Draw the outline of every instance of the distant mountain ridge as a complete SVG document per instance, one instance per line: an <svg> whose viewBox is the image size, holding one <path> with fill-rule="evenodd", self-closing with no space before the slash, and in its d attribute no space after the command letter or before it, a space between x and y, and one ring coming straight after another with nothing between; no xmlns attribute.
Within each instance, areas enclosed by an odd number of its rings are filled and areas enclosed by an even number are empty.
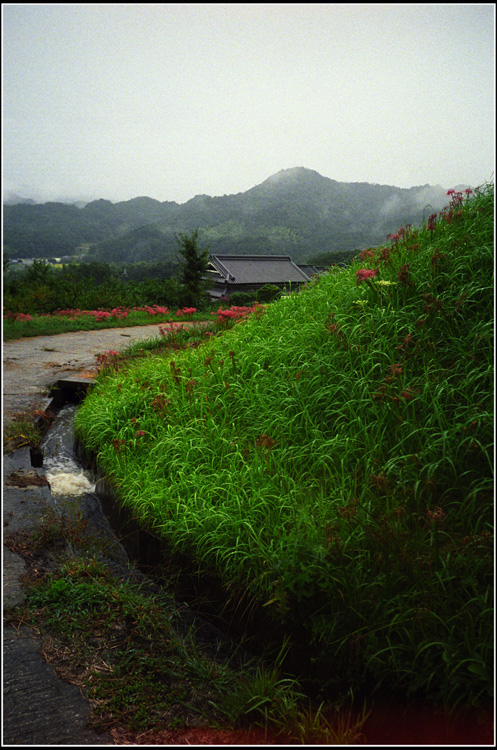
<svg viewBox="0 0 497 750"><path fill-rule="evenodd" d="M43 257L72 254L85 245L90 257L109 262L127 262L169 260L175 257L177 249L175 234L200 228L200 238L214 253L257 254L287 254L300 263L322 252L350 251L383 242L386 236L406 223L419 224L432 212L441 210L448 202L445 187L426 185L408 188L366 183L348 183L335 181L303 166L280 171L245 192L221 196L197 195L181 205L173 201L162 202L145 196L115 203L101 198L81 206L52 202L36 204L26 202L4 206L4 252L11 257Z"/></svg>
<svg viewBox="0 0 497 750"><path fill-rule="evenodd" d="M30 198L22 197L14 193L8 193L6 197L4 197L3 201L3 205L7 205L28 204L33 205L37 202Z"/></svg>

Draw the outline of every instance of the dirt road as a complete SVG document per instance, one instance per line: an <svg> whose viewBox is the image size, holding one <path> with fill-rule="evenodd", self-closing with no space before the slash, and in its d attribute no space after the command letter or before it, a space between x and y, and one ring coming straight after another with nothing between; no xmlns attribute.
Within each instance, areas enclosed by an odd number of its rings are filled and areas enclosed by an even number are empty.
<svg viewBox="0 0 497 750"><path fill-rule="evenodd" d="M3 343L3 414L4 424L10 422L16 413L21 413L29 409L43 408L48 404L48 389L56 380L69 376L84 377L96 369L96 355L109 350L121 351L134 342L158 337L159 324L145 326L107 329L54 335L20 339Z"/></svg>

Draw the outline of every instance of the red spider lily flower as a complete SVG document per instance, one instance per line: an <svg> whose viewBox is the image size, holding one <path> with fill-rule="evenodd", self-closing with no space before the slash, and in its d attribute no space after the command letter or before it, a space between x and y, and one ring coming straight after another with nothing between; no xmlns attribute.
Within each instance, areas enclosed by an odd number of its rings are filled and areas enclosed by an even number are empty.
<svg viewBox="0 0 497 750"><path fill-rule="evenodd" d="M382 249L379 257L379 261L382 262L387 263L390 257L390 250L386 247Z"/></svg>
<svg viewBox="0 0 497 750"><path fill-rule="evenodd" d="M427 508L426 516L427 520L434 523L438 525L438 524L442 523L444 519L446 514L445 514L440 506L436 506L433 511Z"/></svg>
<svg viewBox="0 0 497 750"><path fill-rule="evenodd" d="M413 282L411 281L410 272L410 267L409 263L407 263L402 265L397 274L400 283L406 286L413 286Z"/></svg>
<svg viewBox="0 0 497 750"><path fill-rule="evenodd" d="M408 401L412 400L415 396L417 392L413 389L409 387L402 391L401 396L404 400Z"/></svg>
<svg viewBox="0 0 497 750"><path fill-rule="evenodd" d="M428 231L434 231L437 217L436 213L429 215L427 226Z"/></svg>
<svg viewBox="0 0 497 750"><path fill-rule="evenodd" d="M411 345L413 342L413 338L411 334L408 334L404 339L402 343L395 348L398 350L402 350L406 347Z"/></svg>
<svg viewBox="0 0 497 750"><path fill-rule="evenodd" d="M402 374L403 370L403 368L401 364L400 363L396 363L390 366L390 371L393 376L397 375L398 374Z"/></svg>
<svg viewBox="0 0 497 750"><path fill-rule="evenodd" d="M265 449L270 450L277 443L273 438L266 434L262 434L257 437L256 441L256 445Z"/></svg>
<svg viewBox="0 0 497 750"><path fill-rule="evenodd" d="M371 478L371 481L372 485L380 489L386 489L387 485L387 479L384 473L379 475L373 474Z"/></svg>
<svg viewBox="0 0 497 750"><path fill-rule="evenodd" d="M456 189L450 189L447 191L447 195L449 195L447 196L454 195L456 191L454 190Z"/></svg>
<svg viewBox="0 0 497 750"><path fill-rule="evenodd" d="M146 435L146 432L142 430L138 430L136 433L136 437L142 437Z"/></svg>
<svg viewBox="0 0 497 750"><path fill-rule="evenodd" d="M370 248L362 251L359 255L360 260L365 260L365 259L374 257L375 253L375 249L374 248Z"/></svg>
<svg viewBox="0 0 497 750"><path fill-rule="evenodd" d="M378 269L361 269L356 272L357 286L363 281L367 281L373 278L378 275L379 271Z"/></svg>
<svg viewBox="0 0 497 750"><path fill-rule="evenodd" d="M108 350L101 354L95 356L97 363L106 366L109 362L110 358L117 356L120 356L118 352L114 350Z"/></svg>

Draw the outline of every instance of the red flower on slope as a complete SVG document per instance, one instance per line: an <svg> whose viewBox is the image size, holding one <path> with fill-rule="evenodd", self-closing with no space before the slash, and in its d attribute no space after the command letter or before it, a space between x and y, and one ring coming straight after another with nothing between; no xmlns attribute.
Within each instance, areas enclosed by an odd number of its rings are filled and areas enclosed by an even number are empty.
<svg viewBox="0 0 497 750"><path fill-rule="evenodd" d="M379 271L378 269L361 269L356 272L357 285L358 285L363 281L367 281L373 278L378 275Z"/></svg>

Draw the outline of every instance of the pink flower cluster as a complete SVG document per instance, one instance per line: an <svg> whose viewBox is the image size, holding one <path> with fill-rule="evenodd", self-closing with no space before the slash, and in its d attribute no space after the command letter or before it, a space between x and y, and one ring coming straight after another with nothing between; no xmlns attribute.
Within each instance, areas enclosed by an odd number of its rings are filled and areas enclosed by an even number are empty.
<svg viewBox="0 0 497 750"><path fill-rule="evenodd" d="M216 312L211 312L211 315L216 315L220 324L227 323L230 321L235 322L253 313L259 309L263 309L263 306L256 302L253 306L249 307L239 306L232 306L228 309L219 308Z"/></svg>
<svg viewBox="0 0 497 750"><path fill-rule="evenodd" d="M373 278L378 275L379 271L378 269L361 269L356 272L357 286L363 281L367 281Z"/></svg>
<svg viewBox="0 0 497 750"><path fill-rule="evenodd" d="M454 189L450 189L446 192L448 196L454 196L458 200L462 199L462 193L460 192L456 192L456 190ZM468 188L466 188L464 192L465 192L467 196L471 195L473 193L472 189Z"/></svg>
<svg viewBox="0 0 497 750"><path fill-rule="evenodd" d="M95 355L96 360L98 365L105 367L109 365L113 357L119 356L118 352L114 350L107 350L101 354Z"/></svg>
<svg viewBox="0 0 497 750"><path fill-rule="evenodd" d="M133 311L144 312L148 313L150 315L168 315L170 311L166 306L153 305L153 306L146 305L142 307L137 307L133 308Z"/></svg>
<svg viewBox="0 0 497 750"><path fill-rule="evenodd" d="M100 321L110 318L119 319L125 319L129 313L129 310L119 307L120 308L106 309L89 310L73 309L60 309L51 314L44 314L40 317L66 317L69 319L75 319L86 316L95 318L95 320Z"/></svg>
<svg viewBox="0 0 497 750"><path fill-rule="evenodd" d="M8 311L4 314L4 318L8 318L10 320L16 321L29 322L32 320L32 316L30 314L18 313L13 313L9 311Z"/></svg>
<svg viewBox="0 0 497 750"><path fill-rule="evenodd" d="M152 307L147 305L142 307L126 308L120 307L104 309L100 308L96 310L66 309L59 309L52 313L42 313L39 317L49 318L54 317L65 317L72 320L85 316L94 318L98 321L106 320L110 318L115 319L124 319L128 316L130 312L145 312L151 316L160 315L169 315L171 311L165 306L153 305ZM13 320L28 321L32 319L31 315L22 313L13 313L9 311L4 311L4 317ZM178 315L184 314L189 315L197 310L194 308L183 308L183 311L178 311Z"/></svg>
<svg viewBox="0 0 497 750"><path fill-rule="evenodd" d="M179 308L175 314L179 317L186 315L186 316L194 314L197 310L193 307L184 307L180 310Z"/></svg>
<svg viewBox="0 0 497 750"><path fill-rule="evenodd" d="M103 310L91 311L89 314L93 316L95 320L100 321L105 320L109 318L120 319L125 319L130 312L121 308L115 308L110 311Z"/></svg>
<svg viewBox="0 0 497 750"><path fill-rule="evenodd" d="M173 334L180 332L184 330L188 330L188 327L182 324L171 321L163 326L159 326L159 334L164 337L167 337Z"/></svg>

